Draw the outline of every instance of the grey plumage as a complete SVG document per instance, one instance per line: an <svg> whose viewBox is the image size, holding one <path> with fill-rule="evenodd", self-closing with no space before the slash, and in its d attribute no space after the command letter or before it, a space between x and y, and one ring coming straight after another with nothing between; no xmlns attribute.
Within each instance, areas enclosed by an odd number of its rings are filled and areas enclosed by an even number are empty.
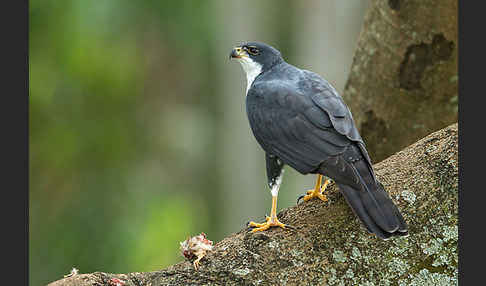
<svg viewBox="0 0 486 286"><path fill-rule="evenodd" d="M250 125L255 138L267 154L267 160L278 158L283 164L267 164L267 174L270 182L275 174L280 174L280 170L285 163L303 174L314 173L322 174L331 178L335 181L351 208L368 230L381 238L388 238L393 235L407 235L407 226L401 214L375 176L365 145L356 127L350 111L337 91L325 80L315 73L298 68L285 62L278 51L266 44L253 42L247 44L259 48L260 52L251 58L262 65L262 70L249 87L246 99L246 109ZM275 166L276 170L272 170L269 166Z"/></svg>

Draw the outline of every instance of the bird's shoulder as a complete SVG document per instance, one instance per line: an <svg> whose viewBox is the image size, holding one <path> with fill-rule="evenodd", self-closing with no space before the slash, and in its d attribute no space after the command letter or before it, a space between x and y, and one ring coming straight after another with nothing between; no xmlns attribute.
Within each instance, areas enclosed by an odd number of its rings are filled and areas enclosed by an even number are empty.
<svg viewBox="0 0 486 286"><path fill-rule="evenodd" d="M293 109L294 108L300 108L304 105L308 106L311 102L299 85L302 78L302 71L295 67L285 62L283 62L270 70L257 77L247 94L247 101L256 101L261 102L263 101L269 104L275 104Z"/></svg>
<svg viewBox="0 0 486 286"><path fill-rule="evenodd" d="M249 90L249 94L262 95L272 94L276 92L291 92L297 96L308 96L317 94L328 98L333 97L341 99L341 97L332 85L318 74L304 69L301 69L285 62L282 63L257 77L253 84ZM343 101L340 102L345 105Z"/></svg>

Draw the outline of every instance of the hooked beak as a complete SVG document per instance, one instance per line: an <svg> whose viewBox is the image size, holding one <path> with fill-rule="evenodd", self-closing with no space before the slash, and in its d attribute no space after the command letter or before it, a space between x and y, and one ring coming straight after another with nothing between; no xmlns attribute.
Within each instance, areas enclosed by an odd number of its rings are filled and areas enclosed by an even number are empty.
<svg viewBox="0 0 486 286"><path fill-rule="evenodd" d="M230 59L235 58L239 58L247 56L246 52L240 47L234 47L229 56Z"/></svg>

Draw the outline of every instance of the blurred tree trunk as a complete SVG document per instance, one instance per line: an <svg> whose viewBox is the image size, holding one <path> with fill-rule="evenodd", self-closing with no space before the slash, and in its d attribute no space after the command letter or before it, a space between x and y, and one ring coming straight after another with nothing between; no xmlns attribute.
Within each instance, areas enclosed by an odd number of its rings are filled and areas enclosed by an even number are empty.
<svg viewBox="0 0 486 286"><path fill-rule="evenodd" d="M367 145L372 160L378 162L427 134L457 121L458 83L457 58L458 50L457 9L457 1L449 0L406 1L400 0L371 0L360 35L351 70L343 95L352 112L361 134Z"/></svg>
<svg viewBox="0 0 486 286"><path fill-rule="evenodd" d="M219 201L218 209L223 211L217 215L224 219L213 218L212 222L220 225L219 238L230 233L236 231L248 221L258 219L255 215L260 216L270 211L271 201L271 196L266 180L264 153L251 132L247 117L245 104L246 88L246 75L238 62L227 59L232 47L246 41L260 41L275 45L287 28L281 24L280 17L287 17L289 12L288 8L293 2L288 0L279 2L278 7L271 2L258 2L258 9L244 1L234 1L219 0L211 2L212 8L216 11L239 11L236 15L229 13L217 13L215 17L215 31L214 48L217 54L222 56L215 59L215 65L221 74L214 78L224 78L226 81L217 81L217 93L223 96L218 100L220 105L220 117L218 129L220 155L217 159L221 193L213 197Z"/></svg>
<svg viewBox="0 0 486 286"><path fill-rule="evenodd" d="M218 100L220 113L220 117L217 134L220 152L220 156L216 159L218 163L218 177L221 191L218 195L219 206L217 214L220 218L211 222L219 224L219 229L217 237L221 238L238 229L245 224L250 214L260 213L267 205L264 201L259 201L254 198L266 197L263 156L256 146L256 142L249 127L245 106L246 77L238 62L228 60L231 48L243 41L267 37L273 32L269 29L259 29L263 24L263 10L257 11L245 2L220 0L211 2L215 11L238 11L237 17L231 17L232 13L215 13L215 34L219 36L214 39L214 48L220 56L215 59L216 70L221 73L217 78L224 78L224 81L217 81L216 94L222 95Z"/></svg>
<svg viewBox="0 0 486 286"><path fill-rule="evenodd" d="M137 285L457 285L458 273L458 226L458 136L457 123L424 138L380 163L374 165L377 175L403 214L409 226L409 235L405 237L396 237L386 241L369 234L361 225L335 186L329 188L327 204L317 199L281 211L278 216L281 221L295 227L295 231L273 228L262 233L249 233L247 229L243 229L215 244L214 249L202 260L199 270L195 271L191 262L183 261L163 270L143 273L115 274L99 272L88 274L79 274L53 282L48 286ZM119 285L113 278L121 280Z"/></svg>
<svg viewBox="0 0 486 286"><path fill-rule="evenodd" d="M332 83L338 92L342 92L348 77L360 31L363 25L364 16L370 1L362 1L300 1L295 4L297 6L294 10L294 17L300 21L296 21L292 31L294 41L292 42L295 56L292 57L291 63L296 64L301 68L313 71L319 74Z"/></svg>

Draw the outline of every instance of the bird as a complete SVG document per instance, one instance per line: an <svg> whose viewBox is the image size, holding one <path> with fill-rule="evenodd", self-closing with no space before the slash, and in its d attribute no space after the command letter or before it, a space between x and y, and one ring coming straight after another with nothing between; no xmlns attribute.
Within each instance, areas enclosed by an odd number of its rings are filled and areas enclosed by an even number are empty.
<svg viewBox="0 0 486 286"><path fill-rule="evenodd" d="M251 232L264 231L272 227L286 228L290 226L280 222L276 215L278 193L282 182L284 166L289 166L301 174L317 174L315 187L302 196L304 202L314 198L327 201L324 191L331 181L335 182L351 209L369 233L386 240L394 236L408 235L408 227L397 206L393 203L383 185L375 175L371 161L364 142L358 131L350 110L334 87L326 80L316 73L291 65L284 60L280 51L266 43L250 41L237 45L231 49L229 58L240 63L246 75L247 82L246 91L246 112L251 130L256 140L265 153L267 181L272 197L272 205L270 214L263 223L248 222Z"/></svg>
<svg viewBox="0 0 486 286"><path fill-rule="evenodd" d="M200 262L202 258L206 256L207 252L211 251L213 248L213 241L207 239L206 234L203 232L198 235L191 237L190 236L184 241L180 243L180 249L181 253L185 258L190 259L197 258L193 262L194 270L198 270L200 266Z"/></svg>

